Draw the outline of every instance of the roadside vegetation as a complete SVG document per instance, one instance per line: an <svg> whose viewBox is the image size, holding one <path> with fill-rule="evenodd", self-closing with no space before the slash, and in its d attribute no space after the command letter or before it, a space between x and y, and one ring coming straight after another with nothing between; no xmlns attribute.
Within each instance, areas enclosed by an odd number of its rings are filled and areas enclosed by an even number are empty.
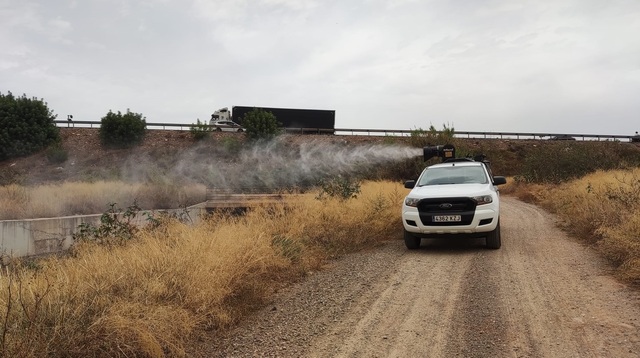
<svg viewBox="0 0 640 358"><path fill-rule="evenodd" d="M213 130L213 127L210 126L204 121L201 122L198 118L197 122L191 126L189 130L193 139L197 141L202 140L208 137Z"/></svg>
<svg viewBox="0 0 640 358"><path fill-rule="evenodd" d="M253 140L268 140L273 138L281 132L279 128L281 124L271 112L259 108L255 108L246 114L242 121L242 125L246 130L247 137Z"/></svg>
<svg viewBox="0 0 640 358"><path fill-rule="evenodd" d="M583 177L558 184L550 183L531 183L520 180L513 181L500 190L504 193L512 194L523 200L537 204L557 215L562 219L562 227L576 237L586 240L586 244L591 244L614 265L616 276L627 282L640 284L640 167L625 169L594 172Z"/></svg>
<svg viewBox="0 0 640 358"><path fill-rule="evenodd" d="M106 146L127 148L134 146L140 143L143 139L146 133L146 118L140 113L134 113L128 109L124 114L119 111L115 113L110 110L102 119L99 132L102 143Z"/></svg>
<svg viewBox="0 0 640 358"><path fill-rule="evenodd" d="M0 279L0 356L9 357L133 357L187 356L187 348L199 335L227 327L264 302L275 290L321 268L328 260L388 239L400 238L402 230L399 209L405 192L400 184L389 182L363 182L357 195L310 193L296 197L285 205L253 210L243 216L213 215L197 225L188 225L167 217L142 230L136 230L130 240L80 240L68 256L51 257L31 262L17 262L3 266Z"/></svg>
<svg viewBox="0 0 640 358"><path fill-rule="evenodd" d="M97 181L95 182L68 182L35 186L27 186L16 184L0 186L0 220L53 217L62 216L96 214L104 212L108 207L110 203L117 203L119 207L125 207L136 203L143 209L164 209L188 206L204 201L206 189L204 185L183 185L143 183L133 183L121 181Z"/></svg>
<svg viewBox="0 0 640 358"><path fill-rule="evenodd" d="M54 122L56 115L48 108L47 104L44 100L33 97L29 98L24 95L17 97L10 92L5 95L0 92L0 161L11 158L29 155L45 148L60 141L59 131Z"/></svg>

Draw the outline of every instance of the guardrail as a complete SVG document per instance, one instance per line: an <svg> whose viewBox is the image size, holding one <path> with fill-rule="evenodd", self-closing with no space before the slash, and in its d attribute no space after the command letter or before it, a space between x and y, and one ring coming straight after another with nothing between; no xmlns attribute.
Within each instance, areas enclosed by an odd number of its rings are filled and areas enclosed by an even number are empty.
<svg viewBox="0 0 640 358"><path fill-rule="evenodd" d="M610 141L614 140L632 142L640 142L640 137L637 135L617 135L550 133L516 132L501 132L459 131L455 130L455 136L459 138L488 139L552 139L565 140L570 139L586 141L589 140L602 141L600 140ZM354 129L338 128L334 129L318 128L285 128L285 132L293 134L299 133L312 134L310 133L320 134L351 135L374 136L409 136L417 130L372 129ZM75 121L55 120L54 123L59 127L90 128L99 128L101 121ZM146 123L147 128L151 130L188 130L195 124L167 123Z"/></svg>

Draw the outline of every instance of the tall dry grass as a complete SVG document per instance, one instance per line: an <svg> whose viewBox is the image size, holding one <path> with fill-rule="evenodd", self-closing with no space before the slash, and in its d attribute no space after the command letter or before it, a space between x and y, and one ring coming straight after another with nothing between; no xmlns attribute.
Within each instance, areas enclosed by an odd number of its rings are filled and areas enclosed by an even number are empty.
<svg viewBox="0 0 640 358"><path fill-rule="evenodd" d="M67 182L60 184L52 184L33 187L14 184L4 186L0 186L0 220L50 217L87 214L98 214L107 210L110 203L117 203L119 207L126 207L132 205L135 200L142 209L161 209L176 208L204 201L206 188L202 185L179 186L168 184L149 184L131 183L119 181L98 181L96 182Z"/></svg>
<svg viewBox="0 0 640 358"><path fill-rule="evenodd" d="M629 282L640 283L640 168L625 170L599 171L562 184L535 184L515 183L500 190L505 193L511 193L522 199L539 204L556 214L563 220L565 228L577 236L595 244L602 254L616 266L617 276Z"/></svg>
<svg viewBox="0 0 640 358"><path fill-rule="evenodd" d="M255 209L242 216L214 215L195 227L170 220L153 229L141 230L133 240L121 245L97 245L89 242L78 245L69 257L49 258L30 265L5 267L0 278L0 354L7 357L120 357L143 356L148 357L185 356L190 342L205 332L211 334L232 324L263 302L276 289L299 278L308 272L319 269L327 259L390 239L400 239L402 230L399 208L405 191L400 184L387 182L369 182L363 184L359 198L346 201L334 199L319 201L312 192L286 204Z"/></svg>

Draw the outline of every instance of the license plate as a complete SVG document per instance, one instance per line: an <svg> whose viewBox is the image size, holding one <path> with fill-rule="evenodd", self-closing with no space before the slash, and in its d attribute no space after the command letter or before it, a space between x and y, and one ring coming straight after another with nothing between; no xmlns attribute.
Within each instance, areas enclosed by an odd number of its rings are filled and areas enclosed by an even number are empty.
<svg viewBox="0 0 640 358"><path fill-rule="evenodd" d="M433 216L433 222L460 222L461 220L461 215L435 215L437 216Z"/></svg>

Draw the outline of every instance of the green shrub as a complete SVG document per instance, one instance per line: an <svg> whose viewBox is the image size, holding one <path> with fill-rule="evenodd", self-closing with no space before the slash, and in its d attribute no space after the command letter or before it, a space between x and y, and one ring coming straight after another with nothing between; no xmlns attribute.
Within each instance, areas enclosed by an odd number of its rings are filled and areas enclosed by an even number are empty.
<svg viewBox="0 0 640 358"><path fill-rule="evenodd" d="M123 243L133 238L138 229L133 222L141 210L135 201L134 204L128 207L124 212L114 203L109 204L109 209L101 215L99 227L89 223L83 223L78 226L78 231L72 235L75 242L84 241L94 241L103 244Z"/></svg>
<svg viewBox="0 0 640 358"><path fill-rule="evenodd" d="M235 137L223 137L220 142L225 152L230 153L235 153L239 152L242 148L242 142L238 139Z"/></svg>
<svg viewBox="0 0 640 358"><path fill-rule="evenodd" d="M21 97L14 97L10 91L7 95L0 94L0 160L27 155L38 151L59 140L59 131L54 122L56 117L49 109L43 100L35 98L27 98L25 94Z"/></svg>
<svg viewBox="0 0 640 358"><path fill-rule="evenodd" d="M47 149L45 154L49 162L53 164L60 164L64 162L68 159L68 155L67 151L63 149L61 145L57 143L47 148Z"/></svg>
<svg viewBox="0 0 640 358"><path fill-rule="evenodd" d="M205 123L200 121L201 120L197 119L197 123L191 126L190 128L190 132L192 136L195 140L201 140L207 137L212 130L212 127L211 127Z"/></svg>
<svg viewBox="0 0 640 358"><path fill-rule="evenodd" d="M359 180L346 177L339 176L330 179L324 180L320 182L320 191L316 198L316 199L321 200L328 198L336 198L342 200L355 199L361 191L361 184Z"/></svg>
<svg viewBox="0 0 640 358"><path fill-rule="evenodd" d="M99 132L101 141L104 145L120 147L128 147L136 145L141 142L144 137L146 130L146 121L142 114L130 112L129 110L123 115L119 110L117 114L109 111L106 116L101 119L101 124Z"/></svg>
<svg viewBox="0 0 640 358"><path fill-rule="evenodd" d="M455 140L455 131L453 126L447 126L447 124L443 124L443 129L439 132L432 124L427 131L420 128L411 131L409 142L410 145L416 147L422 147L434 145L454 144Z"/></svg>
<svg viewBox="0 0 640 358"><path fill-rule="evenodd" d="M255 107L252 111L248 112L242 120L242 125L246 130L247 136L251 139L271 139L279 133L281 124L272 113Z"/></svg>

